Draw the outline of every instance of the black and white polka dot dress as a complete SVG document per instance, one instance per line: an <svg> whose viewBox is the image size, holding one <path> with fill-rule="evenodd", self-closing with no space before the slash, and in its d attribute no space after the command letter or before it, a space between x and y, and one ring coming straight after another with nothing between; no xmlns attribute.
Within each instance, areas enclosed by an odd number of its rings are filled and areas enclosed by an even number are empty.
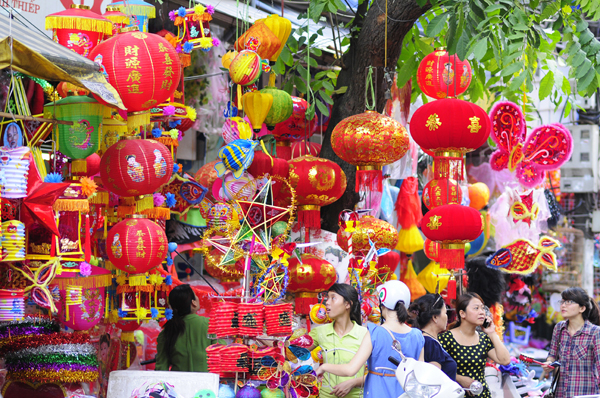
<svg viewBox="0 0 600 398"><path fill-rule="evenodd" d="M491 398L491 394L488 386L485 380L485 367L487 360L489 351L494 347L489 337L485 334L479 334L479 344L472 346L464 346L458 343L451 332L447 331L438 335L438 339L443 347L457 363L457 374L464 376L469 377L482 383L484 387L482 394L477 396L479 398Z"/></svg>

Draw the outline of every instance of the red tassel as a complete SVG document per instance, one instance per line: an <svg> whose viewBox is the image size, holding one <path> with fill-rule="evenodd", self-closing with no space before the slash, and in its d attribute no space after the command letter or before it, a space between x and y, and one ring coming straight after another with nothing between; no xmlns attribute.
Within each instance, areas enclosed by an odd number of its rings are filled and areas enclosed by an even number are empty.
<svg viewBox="0 0 600 398"><path fill-rule="evenodd" d="M461 248L446 248L442 247L440 251L440 264L441 268L452 270L457 269L464 269L464 246Z"/></svg>
<svg viewBox="0 0 600 398"><path fill-rule="evenodd" d="M382 192L383 188L383 178L381 170L357 170L356 175L356 187L355 185L356 192L363 191L371 191Z"/></svg>
<svg viewBox="0 0 600 398"><path fill-rule="evenodd" d="M395 208L398 215L398 223L403 229L407 229L414 225L418 225L422 217L421 204L418 193L418 180L414 177L408 177L403 180L397 200L395 204Z"/></svg>
<svg viewBox="0 0 600 398"><path fill-rule="evenodd" d="M447 296L448 300L455 300L456 298L456 291L457 293L456 284L456 280L452 278L448 281L447 288Z"/></svg>
<svg viewBox="0 0 600 398"><path fill-rule="evenodd" d="M89 262L91 259L91 237L89 223L89 217L86 213L85 218L85 239L84 256L85 262Z"/></svg>
<svg viewBox="0 0 600 398"><path fill-rule="evenodd" d="M298 209L298 225L302 225L306 228L316 229L320 229L321 227L320 209L308 210L303 210L300 206Z"/></svg>

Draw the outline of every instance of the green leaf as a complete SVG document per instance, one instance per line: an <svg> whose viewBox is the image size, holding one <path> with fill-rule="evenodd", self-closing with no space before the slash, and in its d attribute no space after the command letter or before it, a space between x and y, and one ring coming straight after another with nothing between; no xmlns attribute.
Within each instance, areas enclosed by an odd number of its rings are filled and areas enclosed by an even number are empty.
<svg viewBox="0 0 600 398"><path fill-rule="evenodd" d="M285 65L281 57L279 57L273 68L273 70L276 74L280 75L284 75L285 73Z"/></svg>
<svg viewBox="0 0 600 398"><path fill-rule="evenodd" d="M572 61L571 64L573 67L577 67L581 65L586 59L586 54L581 50L579 50L574 56Z"/></svg>
<svg viewBox="0 0 600 398"><path fill-rule="evenodd" d="M318 100L314 102L316 102L317 107L322 114L326 117L329 116L329 110L327 106L322 102Z"/></svg>
<svg viewBox="0 0 600 398"><path fill-rule="evenodd" d="M308 74L308 72L306 68L303 65L299 64L298 65L297 70L299 75L304 78L306 78Z"/></svg>
<svg viewBox="0 0 600 398"><path fill-rule="evenodd" d="M331 105L333 105L334 102L331 96L327 95L327 93L321 92L321 99L327 103ZM334 91L339 94L343 93L347 90L347 86L344 86L338 90ZM344 89L343 91L340 89Z"/></svg>
<svg viewBox="0 0 600 398"><path fill-rule="evenodd" d="M319 22L319 20L324 9L327 4L326 2L320 2L321 1L314 3L313 1L310 8L310 18L315 22Z"/></svg>
<svg viewBox="0 0 600 398"><path fill-rule="evenodd" d="M531 0L529 3L530 6L532 10L534 10L538 7L539 3L539 0Z"/></svg>
<svg viewBox="0 0 600 398"><path fill-rule="evenodd" d="M323 87L327 90L332 91L334 90L334 86L328 81L323 81Z"/></svg>
<svg viewBox="0 0 600 398"><path fill-rule="evenodd" d="M318 63L317 62L314 58L310 57L307 57L305 58L309 66L310 65L312 67L318 67Z"/></svg>
<svg viewBox="0 0 600 398"><path fill-rule="evenodd" d="M288 79L283 88L283 90L287 92L287 93L291 95L293 91L294 86L293 83L293 79Z"/></svg>
<svg viewBox="0 0 600 398"><path fill-rule="evenodd" d="M400 89L412 78L414 71L418 68L417 62L415 57L412 57L405 61L399 70L397 76L397 84Z"/></svg>
<svg viewBox="0 0 600 398"><path fill-rule="evenodd" d="M342 86L334 91L335 94L342 94L346 93L348 87L346 86ZM333 99L331 103L332 105L333 101Z"/></svg>
<svg viewBox="0 0 600 398"><path fill-rule="evenodd" d="M338 77L336 73L332 71L327 71L326 74L328 78L333 79L337 79L337 77Z"/></svg>
<svg viewBox="0 0 600 398"><path fill-rule="evenodd" d="M540 16L540 21L543 21L556 14L560 9L560 1L556 1L546 5L546 6L543 10Z"/></svg>
<svg viewBox="0 0 600 398"><path fill-rule="evenodd" d="M505 6L501 4L493 4L486 8L485 11L488 15L489 14L495 11L500 10L505 10Z"/></svg>
<svg viewBox="0 0 600 398"><path fill-rule="evenodd" d="M512 40L521 39L526 36L526 33L522 32L517 32L507 37L508 40Z"/></svg>
<svg viewBox="0 0 600 398"><path fill-rule="evenodd" d="M539 99L542 100L549 96L551 94L554 84L554 73L550 70L542 79L540 82L539 91Z"/></svg>
<svg viewBox="0 0 600 398"><path fill-rule="evenodd" d="M460 60L465 60L467 56L468 47L469 41L468 35L464 32L459 39L457 44L456 53L458 56Z"/></svg>
<svg viewBox="0 0 600 398"><path fill-rule="evenodd" d="M579 37L579 43L582 45L584 45L590 42L594 37L593 33L588 29L587 29L582 32L581 33Z"/></svg>
<svg viewBox="0 0 600 398"><path fill-rule="evenodd" d="M593 70L591 61L587 59L585 59L582 65L578 67L575 76L576 79L582 79L588 72L591 68ZM582 91L583 89L580 90L578 87L578 91ZM578 84L579 86L579 81Z"/></svg>
<svg viewBox="0 0 600 398"><path fill-rule="evenodd" d="M287 46L282 50L278 59L282 60L287 66L292 66L293 64L293 58Z"/></svg>
<svg viewBox="0 0 600 398"><path fill-rule="evenodd" d="M599 52L600 50L600 41L594 38L584 49L586 53L589 57L593 56Z"/></svg>
<svg viewBox="0 0 600 398"><path fill-rule="evenodd" d="M522 23L515 24L512 28L516 30L523 31L528 31L529 29L530 28L526 25Z"/></svg>
<svg viewBox="0 0 600 398"><path fill-rule="evenodd" d="M427 4L428 0L416 0L417 5L422 8L423 7Z"/></svg>
<svg viewBox="0 0 600 398"><path fill-rule="evenodd" d="M433 37L438 35L444 27L445 25L446 20L448 17L448 13L444 12L431 20L426 29L426 35L429 37Z"/></svg>
<svg viewBox="0 0 600 398"><path fill-rule="evenodd" d="M588 23L585 19L581 19L577 24L576 27L576 31L580 33L581 32L582 32L588 28Z"/></svg>
<svg viewBox="0 0 600 398"><path fill-rule="evenodd" d="M321 89L323 86L323 81L321 80L313 80L310 84L311 87L313 91L317 91Z"/></svg>
<svg viewBox="0 0 600 398"><path fill-rule="evenodd" d="M420 51L424 53L424 55L428 55L434 51L434 50L435 49L424 41L428 39L426 38L418 38L415 42Z"/></svg>
<svg viewBox="0 0 600 398"><path fill-rule="evenodd" d="M294 79L294 84L297 90L302 93L306 94L307 90L307 88L305 82L299 76L295 76Z"/></svg>
<svg viewBox="0 0 600 398"><path fill-rule="evenodd" d="M450 18L449 21L448 32L446 36L446 42L447 50L450 54L455 53L457 40L456 33L457 25L456 18Z"/></svg>
<svg viewBox="0 0 600 398"><path fill-rule="evenodd" d="M527 76L527 74L523 72L515 78L511 80L511 82L509 88L510 91L514 92L520 89L521 86L524 82Z"/></svg>
<svg viewBox="0 0 600 398"><path fill-rule="evenodd" d="M567 100L567 104L566 102L564 110L563 118L567 118L569 115L571 111L572 107L572 103Z"/></svg>
<svg viewBox="0 0 600 398"><path fill-rule="evenodd" d="M568 79L564 76L563 77L563 81L561 87L561 89L568 97L571 93L571 85Z"/></svg>
<svg viewBox="0 0 600 398"><path fill-rule="evenodd" d="M322 50L318 48L314 47L311 47L310 51L311 53L312 54L318 57L322 56Z"/></svg>
<svg viewBox="0 0 600 398"><path fill-rule="evenodd" d="M477 61L481 61L481 60L485 55L487 51L488 46L487 37L478 41L473 50L473 52L474 56Z"/></svg>
<svg viewBox="0 0 600 398"><path fill-rule="evenodd" d="M502 76L502 77L511 75L523 68L523 63L524 62L520 61L512 64L506 67L501 71L500 76Z"/></svg>

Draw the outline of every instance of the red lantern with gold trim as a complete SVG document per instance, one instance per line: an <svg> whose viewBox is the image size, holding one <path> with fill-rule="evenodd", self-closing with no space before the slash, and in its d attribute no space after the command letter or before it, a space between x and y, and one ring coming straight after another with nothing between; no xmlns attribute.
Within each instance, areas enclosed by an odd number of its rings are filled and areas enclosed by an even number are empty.
<svg viewBox="0 0 600 398"><path fill-rule="evenodd" d="M393 250L383 255L378 257L377 262L376 268L377 272L373 279L374 279L375 285L379 285L386 282L388 280L390 280L391 276L395 271L400 263L400 253Z"/></svg>
<svg viewBox="0 0 600 398"><path fill-rule="evenodd" d="M470 63L466 60L462 61L455 55L450 56L446 50L442 49L438 49L424 57L419 66L417 72L417 83L423 92L432 98L441 99L448 97L455 97L465 92L471 82L472 74Z"/></svg>
<svg viewBox="0 0 600 398"><path fill-rule="evenodd" d="M134 31L120 34L105 41L92 50L88 58L99 64L107 79L117 90L128 112L137 112L147 110L156 105L164 102L173 94L179 83L182 70L178 54L170 43L159 35ZM97 100L102 101L95 96Z"/></svg>
<svg viewBox="0 0 600 398"><path fill-rule="evenodd" d="M441 205L452 204L460 204L462 200L462 191L456 180L445 178L440 179L435 179L428 182L423 189L422 198L424 205L430 210Z"/></svg>
<svg viewBox="0 0 600 398"><path fill-rule="evenodd" d="M439 262L440 250L440 246L438 242L433 241L429 239L425 239L424 246L424 252L427 257L431 260L437 262Z"/></svg>
<svg viewBox="0 0 600 398"><path fill-rule="evenodd" d="M287 120L276 124L273 130L273 134L278 143L277 148L277 153L279 157L287 160L291 160L291 142L304 140L308 140L314 133L315 118L310 121L306 120L306 112L308 108L308 102L301 98L292 96L293 109L292 114Z"/></svg>
<svg viewBox="0 0 600 398"><path fill-rule="evenodd" d="M405 155L409 147L409 139L407 130L398 122L391 118L372 111L368 111L347 118L338 123L332 132L331 139L332 148L337 155L345 161L358 167L356 178L356 191L368 190L381 192L383 179L381 171L383 166L395 162Z"/></svg>
<svg viewBox="0 0 600 398"><path fill-rule="evenodd" d="M288 161L290 167L289 172L289 179L292 186L296 191L298 218L298 222L308 228L320 228L320 208L336 201L342 196L346 188L347 183L345 174L339 165L329 160L315 157L308 155Z"/></svg>
<svg viewBox="0 0 600 398"><path fill-rule="evenodd" d="M217 172L214 167L216 163L220 162L220 159L217 159L206 164L199 169L194 176L194 179L200 184L205 187L211 188L218 177ZM211 201L215 200L212 194L212 189L209 189L206 195Z"/></svg>
<svg viewBox="0 0 600 398"><path fill-rule="evenodd" d="M168 250L168 241L164 230L157 224L150 220L142 218L130 218L122 221L113 226L108 233L107 240L107 246L108 258L115 267L123 271L133 274L142 274L158 266L165 260Z"/></svg>
<svg viewBox="0 0 600 398"><path fill-rule="evenodd" d="M369 216L360 218L358 228L352 234L352 240L353 252L359 255L364 255L370 250L369 238L374 244L377 249L387 248L393 251L398 243L398 230L388 222ZM348 251L348 239L343 235L344 231L340 228L337 233L337 243L343 250Z"/></svg>
<svg viewBox="0 0 600 398"><path fill-rule="evenodd" d="M154 140L126 139L118 142L109 148L102 157L100 165L100 173L104 187L116 195L128 197L153 194L161 186L169 181L173 170L173 160L170 152L165 145Z"/></svg>
<svg viewBox="0 0 600 398"><path fill-rule="evenodd" d="M481 214L476 210L470 207L453 204L437 207L426 214L421 221L421 230L426 237L441 244L440 253L440 263L442 268L451 269L464 269L464 250L465 244L474 240L480 235L483 229L483 220Z"/></svg>
<svg viewBox="0 0 600 398"><path fill-rule="evenodd" d="M310 304L317 304L317 294L328 290L337 281L337 275L334 267L328 262L312 254L305 253L301 257L301 262L295 257L290 259L288 268L289 272L289 283L286 290L296 293L295 304L295 309L296 313L306 315L310 314Z"/></svg>

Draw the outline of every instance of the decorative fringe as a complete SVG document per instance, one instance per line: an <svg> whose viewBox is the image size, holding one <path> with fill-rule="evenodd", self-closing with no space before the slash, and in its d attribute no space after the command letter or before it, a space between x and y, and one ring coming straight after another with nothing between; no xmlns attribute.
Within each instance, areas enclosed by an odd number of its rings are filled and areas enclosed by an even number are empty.
<svg viewBox="0 0 600 398"><path fill-rule="evenodd" d="M136 202L135 198L133 197L120 197L119 200L119 205L130 206L135 206Z"/></svg>
<svg viewBox="0 0 600 398"><path fill-rule="evenodd" d="M117 209L117 217L120 218L126 218L131 215L135 214L135 206L127 206L119 205Z"/></svg>
<svg viewBox="0 0 600 398"><path fill-rule="evenodd" d="M191 65L191 58L190 54L188 54L180 53L179 56L181 64L183 68L187 67Z"/></svg>
<svg viewBox="0 0 600 398"><path fill-rule="evenodd" d="M316 229L321 229L320 207L314 206L316 209L311 206L298 206L298 224L303 226L307 228Z"/></svg>
<svg viewBox="0 0 600 398"><path fill-rule="evenodd" d="M84 213L89 213L89 201L86 199L57 199L53 206L53 211L76 211Z"/></svg>
<svg viewBox="0 0 600 398"><path fill-rule="evenodd" d="M179 141L176 139L169 137L157 137L156 140L166 146L170 146L177 147L179 146Z"/></svg>
<svg viewBox="0 0 600 398"><path fill-rule="evenodd" d="M110 286L112 283L112 274L105 274L101 275L94 275L86 277L66 278L56 277L52 282L52 284L56 284L62 290L66 289L68 285L79 286L83 287L85 289L92 289Z"/></svg>
<svg viewBox="0 0 600 398"><path fill-rule="evenodd" d="M134 332L130 331L125 332L124 330L122 333L121 331L121 341L127 342L131 342L131 343L135 342ZM129 358L129 355L128 356Z"/></svg>
<svg viewBox="0 0 600 398"><path fill-rule="evenodd" d="M108 35L112 35L113 24L104 20L100 20L88 18L55 16L47 16L45 20L45 30L54 29L68 29L84 31L90 31L102 33ZM154 7L152 7L153 11Z"/></svg>
<svg viewBox="0 0 600 398"><path fill-rule="evenodd" d="M129 275L129 285L132 286L146 286L147 284L147 278L145 274L140 274L142 275Z"/></svg>
<svg viewBox="0 0 600 398"><path fill-rule="evenodd" d="M170 216L171 212L169 208L159 207L154 207L156 208L149 209L142 211L142 214L146 215L150 218L159 219L157 218L162 218L166 220L170 220Z"/></svg>
<svg viewBox="0 0 600 398"><path fill-rule="evenodd" d="M356 175L356 184L355 188L356 192L365 191L371 191L382 192L383 188L383 178L381 170L357 170Z"/></svg>
<svg viewBox="0 0 600 398"><path fill-rule="evenodd" d="M456 289L457 291L456 278L455 280L453 276L448 282L447 287L447 298L448 300L452 300L456 299Z"/></svg>
<svg viewBox="0 0 600 398"><path fill-rule="evenodd" d="M84 159L73 159L71 163L71 172L79 174L79 173L83 174L87 173L87 161Z"/></svg>
<svg viewBox="0 0 600 398"><path fill-rule="evenodd" d="M119 24L124 24L128 25L130 24L130 20L128 16L124 15L105 15L104 17L114 23Z"/></svg>
<svg viewBox="0 0 600 398"><path fill-rule="evenodd" d="M464 269L464 243L462 248L446 248L442 247L440 251L440 262L441 268L451 270L457 269L461 270Z"/></svg>
<svg viewBox="0 0 600 398"><path fill-rule="evenodd" d="M128 113L127 124L127 130L129 134L135 130L139 130L139 126L145 126L150 124L150 118L151 114L150 111L144 111L142 112Z"/></svg>
<svg viewBox="0 0 600 398"><path fill-rule="evenodd" d="M144 16L150 18L156 18L156 11L154 6L150 6L127 4L129 5L125 5L121 11L125 14L130 15L135 15Z"/></svg>
<svg viewBox="0 0 600 398"><path fill-rule="evenodd" d="M112 264L113 263L105 259L104 263L104 267L103 268L109 271L115 271L119 270Z"/></svg>
<svg viewBox="0 0 600 398"><path fill-rule="evenodd" d="M140 292L144 292L151 293L155 291L155 287L152 285L131 286L129 285L121 285L117 287L117 294L128 293Z"/></svg>
<svg viewBox="0 0 600 398"><path fill-rule="evenodd" d="M154 200L153 195L148 195L140 199L136 200L136 211L137 213L141 213L145 210L146 210L154 208Z"/></svg>

